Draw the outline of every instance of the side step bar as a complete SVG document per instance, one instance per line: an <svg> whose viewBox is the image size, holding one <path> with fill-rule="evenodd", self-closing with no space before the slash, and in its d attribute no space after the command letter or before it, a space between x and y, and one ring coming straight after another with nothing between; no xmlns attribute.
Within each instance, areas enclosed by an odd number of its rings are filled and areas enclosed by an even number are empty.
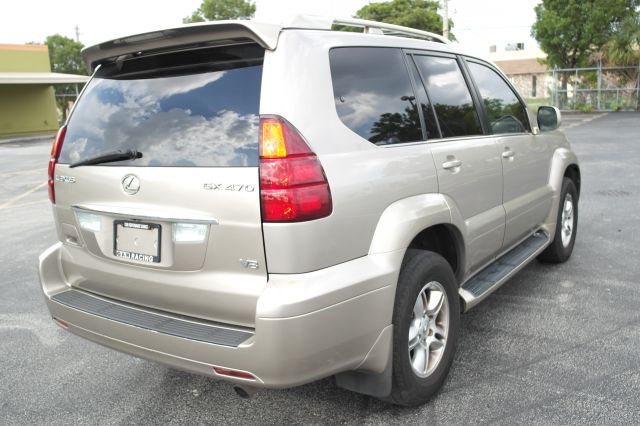
<svg viewBox="0 0 640 426"><path fill-rule="evenodd" d="M459 291L460 296L464 302L463 311L467 311L479 303L503 284L516 273L520 270L545 249L550 239L549 236L541 232L537 232L528 238L474 276L463 284Z"/></svg>

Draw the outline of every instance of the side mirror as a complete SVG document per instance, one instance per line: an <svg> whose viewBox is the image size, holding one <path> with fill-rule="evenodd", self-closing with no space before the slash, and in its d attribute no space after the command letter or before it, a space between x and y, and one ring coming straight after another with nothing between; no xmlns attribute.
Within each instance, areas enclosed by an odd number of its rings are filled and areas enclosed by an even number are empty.
<svg viewBox="0 0 640 426"><path fill-rule="evenodd" d="M541 131L551 131L555 130L560 127L561 123L561 113L559 109L555 107L551 106L540 106L537 112L537 116L538 126Z"/></svg>

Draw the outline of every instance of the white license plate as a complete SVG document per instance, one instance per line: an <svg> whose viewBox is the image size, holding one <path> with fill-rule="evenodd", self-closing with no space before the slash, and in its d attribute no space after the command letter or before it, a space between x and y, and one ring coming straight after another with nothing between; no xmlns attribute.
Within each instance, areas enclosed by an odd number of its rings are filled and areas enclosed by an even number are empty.
<svg viewBox="0 0 640 426"><path fill-rule="evenodd" d="M130 221L118 220L114 222L114 256L128 260L150 263L159 263L161 250L161 227L159 224L136 222Z"/></svg>

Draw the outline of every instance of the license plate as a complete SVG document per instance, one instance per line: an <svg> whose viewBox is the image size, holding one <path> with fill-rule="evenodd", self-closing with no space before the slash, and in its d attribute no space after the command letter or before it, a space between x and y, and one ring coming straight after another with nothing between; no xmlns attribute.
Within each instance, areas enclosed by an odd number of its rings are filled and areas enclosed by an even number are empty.
<svg viewBox="0 0 640 426"><path fill-rule="evenodd" d="M123 259L151 263L156 263L160 262L161 236L161 226L158 224L118 220L114 222L114 255Z"/></svg>

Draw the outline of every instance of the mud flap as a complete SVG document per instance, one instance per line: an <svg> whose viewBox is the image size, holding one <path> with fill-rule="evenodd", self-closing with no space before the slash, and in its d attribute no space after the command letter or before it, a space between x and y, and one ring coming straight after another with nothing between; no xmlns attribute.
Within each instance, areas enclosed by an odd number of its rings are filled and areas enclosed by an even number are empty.
<svg viewBox="0 0 640 426"><path fill-rule="evenodd" d="M379 398L384 398L390 395L392 388L393 344L388 344L388 354L385 369L380 373L374 373L363 371L349 371L337 374L335 377L337 386L347 390ZM393 341L391 336L390 342Z"/></svg>

